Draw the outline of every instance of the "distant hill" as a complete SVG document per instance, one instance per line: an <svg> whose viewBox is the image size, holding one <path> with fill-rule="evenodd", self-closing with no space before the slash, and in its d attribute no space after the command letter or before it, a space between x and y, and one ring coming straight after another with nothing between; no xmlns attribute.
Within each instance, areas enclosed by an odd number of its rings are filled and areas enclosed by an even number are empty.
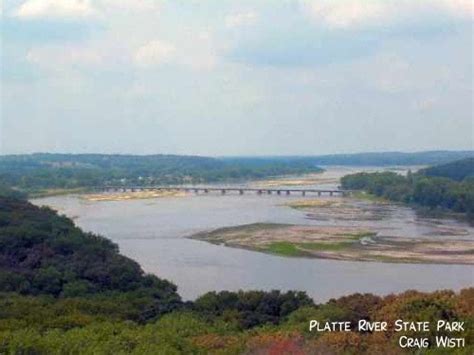
<svg viewBox="0 0 474 355"><path fill-rule="evenodd" d="M226 160L208 157L169 155L148 155L144 156L134 155L78 154L56 154L38 153L40 154L0 156L0 183L30 191L45 189L60 189L80 188L110 184L125 184L144 185L194 183L201 183L234 180L259 179L278 175L299 174L323 171L312 162L299 159L282 160L272 159L252 159Z"/></svg>
<svg viewBox="0 0 474 355"><path fill-rule="evenodd" d="M427 151L425 152L406 153L402 152L381 152L369 153L341 154L327 155L300 157L283 157L277 158L282 160L297 159L305 161L309 161L316 165L331 166L339 165L344 166L379 166L402 165L429 165L442 164L466 158L474 158L474 151Z"/></svg>
<svg viewBox="0 0 474 355"><path fill-rule="evenodd" d="M428 176L449 178L454 180L461 181L469 177L474 177L474 158L468 158L466 159L459 160L449 163L435 166L422 170L421 173Z"/></svg>
<svg viewBox="0 0 474 355"><path fill-rule="evenodd" d="M433 151L431 152L409 153L392 152L310 156L264 157L222 157L218 158L195 156L167 155L73 154L54 154L44 153L0 156L0 183L30 192L36 192L48 189L62 189L85 188L110 184L118 185L123 184L146 185L207 183L211 182L252 180L285 175L291 175L320 172L320 165L377 166L402 165L430 165L447 163L456 160L474 157L474 151Z"/></svg>

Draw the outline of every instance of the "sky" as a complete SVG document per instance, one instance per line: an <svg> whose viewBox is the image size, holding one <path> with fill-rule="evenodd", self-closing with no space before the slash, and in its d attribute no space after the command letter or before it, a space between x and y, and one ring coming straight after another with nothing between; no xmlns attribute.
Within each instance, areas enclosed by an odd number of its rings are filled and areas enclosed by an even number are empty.
<svg viewBox="0 0 474 355"><path fill-rule="evenodd" d="M473 95L473 9L471 0L169 0L0 0L1 18L1 79L0 154L41 152L223 155L309 155L377 151L474 150Z"/></svg>

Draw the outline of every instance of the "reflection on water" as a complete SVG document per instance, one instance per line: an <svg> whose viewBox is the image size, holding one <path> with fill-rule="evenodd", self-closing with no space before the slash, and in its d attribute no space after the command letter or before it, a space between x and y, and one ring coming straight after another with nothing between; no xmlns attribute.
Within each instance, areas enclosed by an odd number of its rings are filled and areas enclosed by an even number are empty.
<svg viewBox="0 0 474 355"><path fill-rule="evenodd" d="M172 197L143 200L92 202L72 196L53 197L35 200L36 204L46 204L75 219L80 227L106 236L118 244L122 253L138 261L146 271L168 279L178 285L180 294L187 300L211 290L265 289L294 289L307 291L315 300L320 301L355 292L369 292L384 294L410 289L429 290L444 288L457 289L473 285L474 278L473 267L468 265L395 264L288 258L214 245L183 237L202 231L221 227L260 222L278 223L346 225L378 228L385 235L412 237L430 237L451 238L454 232L456 237L474 238L474 229L466 224L450 219L439 220L420 217L409 208L393 205L373 206L368 202L351 202L345 208L355 211L368 218L340 218L344 213L335 214L320 212L309 213L284 206L286 202L302 198L294 196L218 195L209 194L204 196ZM347 169L330 169L320 177L324 183L313 182L315 187L337 186L337 178L347 173Z"/></svg>

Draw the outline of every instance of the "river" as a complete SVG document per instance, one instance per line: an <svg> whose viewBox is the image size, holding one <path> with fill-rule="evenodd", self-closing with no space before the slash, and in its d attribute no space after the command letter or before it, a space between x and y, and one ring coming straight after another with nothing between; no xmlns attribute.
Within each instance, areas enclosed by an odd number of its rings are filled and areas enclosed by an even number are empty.
<svg viewBox="0 0 474 355"><path fill-rule="evenodd" d="M469 265L405 264L370 262L358 262L284 257L215 245L185 237L198 232L221 227L260 222L305 224L342 223L338 218L328 219L309 218L304 211L290 208L284 205L288 201L301 198L301 196L287 196L246 194L242 196L233 194L212 194L120 201L90 201L74 195L51 197L32 200L36 204L49 206L74 219L77 225L85 230L100 234L116 242L123 254L139 262L145 271L170 280L178 286L178 291L185 300L192 299L208 291L261 289L300 290L305 291L318 302L357 292L369 292L382 295L413 289L428 291L440 289L458 289L474 285L474 267ZM365 225L369 223L378 223L395 235L429 235L436 226L462 230L465 238L474 238L474 228L462 222L451 219L437 219L420 217L410 208L391 204L385 211L382 218L360 221L349 220L344 223ZM337 186L337 178L346 173L362 169L329 168L310 186L327 188Z"/></svg>

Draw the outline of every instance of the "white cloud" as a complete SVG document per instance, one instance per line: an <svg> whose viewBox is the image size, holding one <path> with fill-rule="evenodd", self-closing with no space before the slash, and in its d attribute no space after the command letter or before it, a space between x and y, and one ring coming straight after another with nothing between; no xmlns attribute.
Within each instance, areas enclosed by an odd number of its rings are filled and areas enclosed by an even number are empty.
<svg viewBox="0 0 474 355"><path fill-rule="evenodd" d="M257 18L257 14L255 12L251 11L246 11L248 12L241 12L235 13L228 15L225 19L225 23L227 28L233 28L243 26L250 25L256 22Z"/></svg>
<svg viewBox="0 0 474 355"><path fill-rule="evenodd" d="M91 0L28 0L19 7L14 14L18 17L27 19L42 18L81 18L93 16L97 13L93 8Z"/></svg>
<svg viewBox="0 0 474 355"><path fill-rule="evenodd" d="M141 67L150 67L163 64L169 62L173 58L175 51L175 47L168 43L161 40L153 40L144 45L137 50L134 57L134 60L137 65Z"/></svg>
<svg viewBox="0 0 474 355"><path fill-rule="evenodd" d="M15 16L27 19L40 18L81 18L95 16L104 16L111 11L121 12L125 14L129 12L158 12L160 9L160 1L152 0L27 0L20 5L14 13Z"/></svg>
<svg viewBox="0 0 474 355"><path fill-rule="evenodd" d="M416 17L421 14L435 11L443 13L448 13L460 17L473 17L473 11L472 0L396 0L375 0L371 1L355 0L303 0L305 6L310 16L317 22L325 25L331 28L343 28L364 27L382 24L386 25L408 17Z"/></svg>

